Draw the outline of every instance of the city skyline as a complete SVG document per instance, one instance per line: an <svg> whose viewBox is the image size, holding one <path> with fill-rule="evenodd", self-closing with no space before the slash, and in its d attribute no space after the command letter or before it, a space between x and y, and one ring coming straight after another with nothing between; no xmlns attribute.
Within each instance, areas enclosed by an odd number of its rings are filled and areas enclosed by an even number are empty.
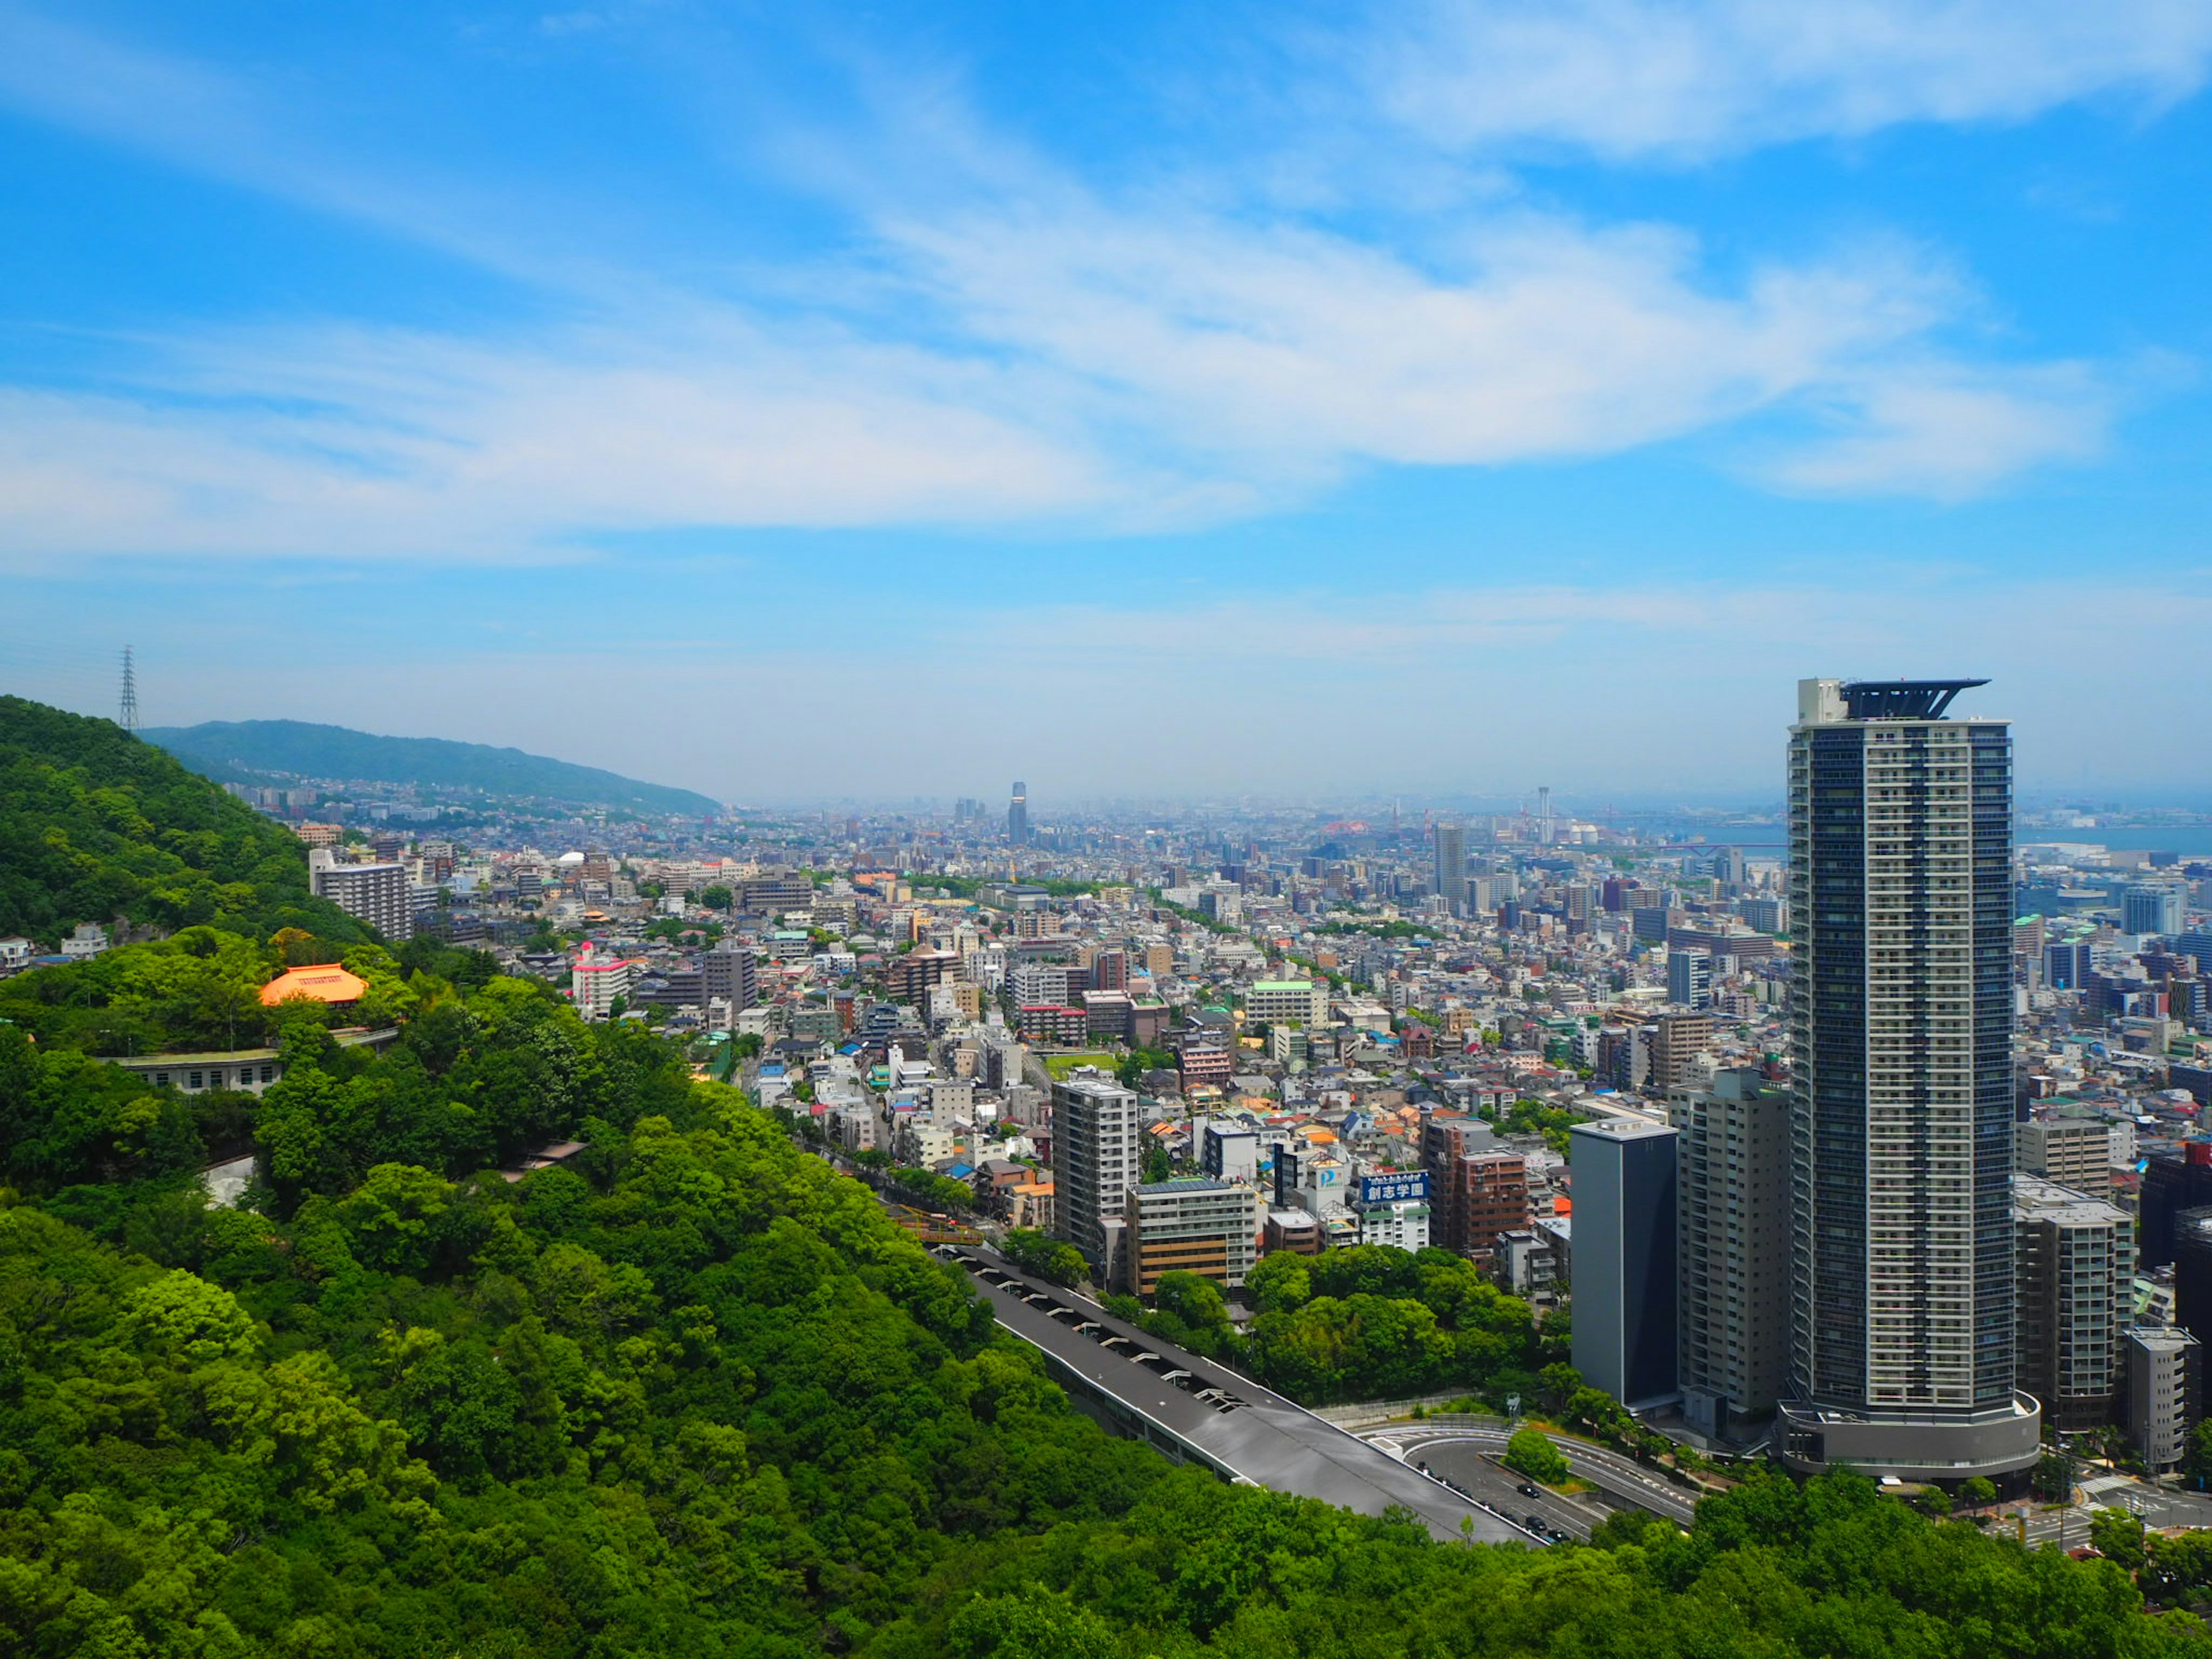
<svg viewBox="0 0 2212 1659"><path fill-rule="evenodd" d="M1043 24L902 9L786 22L652 6L368 21L266 9L189 16L138 5L0 8L0 123L26 167L0 207L37 259L0 276L0 654L22 693L106 713L121 645L137 646L149 722L288 716L500 743L660 776L725 798L907 793L1023 771L1041 798L1303 787L1322 792L1766 793L1779 685L1812 673L1975 672L2001 681L2027 789L2155 789L2170 767L2171 722L2100 661L2106 640L2158 668L2164 709L2212 698L2197 640L2209 620L2203 289L2212 234L2177 204L2203 179L2211 21L2172 7L1848 3L1813 40L1778 7L1593 3L1541 15L1503 3L1384 11L1141 6ZM1073 663L1112 665L1109 696L1052 696ZM848 607L855 627L828 636L787 623Z"/></svg>

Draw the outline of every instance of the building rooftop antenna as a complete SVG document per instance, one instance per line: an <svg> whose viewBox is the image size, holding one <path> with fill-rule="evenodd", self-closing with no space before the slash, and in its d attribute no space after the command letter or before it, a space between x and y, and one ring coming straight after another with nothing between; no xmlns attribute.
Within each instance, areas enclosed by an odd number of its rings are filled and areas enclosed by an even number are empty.
<svg viewBox="0 0 2212 1659"><path fill-rule="evenodd" d="M119 722L125 732L136 735L139 728L139 712L135 678L135 669L132 647L127 644L123 649Z"/></svg>

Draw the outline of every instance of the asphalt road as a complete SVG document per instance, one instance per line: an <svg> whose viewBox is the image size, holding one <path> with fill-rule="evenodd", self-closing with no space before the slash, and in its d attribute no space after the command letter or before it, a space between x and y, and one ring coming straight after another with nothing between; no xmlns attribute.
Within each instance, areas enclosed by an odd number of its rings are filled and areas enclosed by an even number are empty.
<svg viewBox="0 0 2212 1659"><path fill-rule="evenodd" d="M1534 1498L1518 1489L1524 1485L1534 1485L1517 1474L1503 1468L1482 1448L1462 1439L1430 1440L1400 1449L1391 1436L1372 1435L1362 1437L1382 1447L1397 1451L1407 1464L1444 1480L1524 1528L1530 1516L1540 1516L1547 1527L1583 1540L1606 1512L1601 1507L1537 1487Z"/></svg>
<svg viewBox="0 0 2212 1659"><path fill-rule="evenodd" d="M1696 1495L1642 1468L1631 1459L1566 1437L1548 1437L1565 1457L1574 1474L1616 1498L1687 1525L1693 1516ZM1486 1498L1489 1495L1458 1471L1482 1458L1482 1454L1502 1454L1510 1438L1510 1430L1470 1426L1432 1427L1402 1424L1361 1430L1362 1437L1393 1442L1409 1463L1425 1461ZM1598 1504L1547 1495L1574 1516L1583 1537L1606 1510ZM1519 1478L1491 1466L1504 1480L1509 1493ZM1525 1509L1530 1500L1516 1498Z"/></svg>

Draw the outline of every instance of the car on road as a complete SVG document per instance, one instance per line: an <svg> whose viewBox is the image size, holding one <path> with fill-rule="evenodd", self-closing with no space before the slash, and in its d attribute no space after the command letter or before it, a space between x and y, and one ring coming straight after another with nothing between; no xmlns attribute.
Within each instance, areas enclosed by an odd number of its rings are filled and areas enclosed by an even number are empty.
<svg viewBox="0 0 2212 1659"><path fill-rule="evenodd" d="M1536 1498L1540 1495L1537 1487L1531 1484L1523 1483L1516 1486L1516 1490L1519 1494L1530 1498Z"/></svg>

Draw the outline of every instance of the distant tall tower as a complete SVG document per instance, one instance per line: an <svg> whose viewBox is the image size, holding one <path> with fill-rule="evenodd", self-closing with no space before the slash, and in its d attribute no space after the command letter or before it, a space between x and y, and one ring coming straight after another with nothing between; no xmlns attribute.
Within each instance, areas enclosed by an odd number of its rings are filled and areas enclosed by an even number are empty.
<svg viewBox="0 0 2212 1659"><path fill-rule="evenodd" d="M132 647L126 644L123 652L119 722L125 731L135 735L139 727L139 711L135 680L135 670Z"/></svg>
<svg viewBox="0 0 2212 1659"><path fill-rule="evenodd" d="M1448 901L1455 915L1464 911L1468 889L1464 828L1458 824L1439 823L1435 830L1435 864L1433 874L1433 890Z"/></svg>
<svg viewBox="0 0 2212 1659"><path fill-rule="evenodd" d="M1012 799L1007 813L1007 837L1010 844L1016 846L1028 846L1032 840L1025 781L1016 781L1012 787Z"/></svg>
<svg viewBox="0 0 2212 1659"><path fill-rule="evenodd" d="M1554 826L1550 786L1541 786L1538 790L1539 800L1540 836L1541 843L1547 846L1554 843Z"/></svg>
<svg viewBox="0 0 2212 1659"><path fill-rule="evenodd" d="M1918 1481L2016 1475L2038 1460L2041 1407L2015 1390L2010 736L2002 720L1944 718L1954 695L1983 681L1805 682L1789 747L1791 951L1792 1324L1790 1386L1778 1425L1784 1462L1802 1472L1844 1462L1869 1474Z"/></svg>

